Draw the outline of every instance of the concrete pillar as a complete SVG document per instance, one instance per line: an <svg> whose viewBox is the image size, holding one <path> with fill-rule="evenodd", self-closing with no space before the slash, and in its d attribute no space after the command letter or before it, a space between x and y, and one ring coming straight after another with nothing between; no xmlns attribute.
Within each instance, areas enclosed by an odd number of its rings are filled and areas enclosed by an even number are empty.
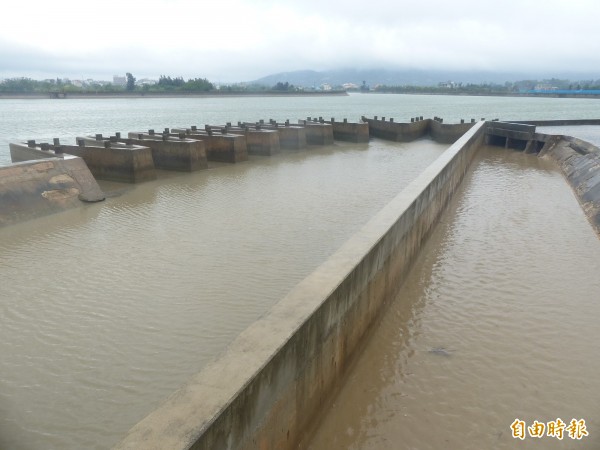
<svg viewBox="0 0 600 450"><path fill-rule="evenodd" d="M394 122L394 118L390 118L389 120L392 124Z"/></svg>
<svg viewBox="0 0 600 450"><path fill-rule="evenodd" d="M413 118L411 118L411 123L414 123L415 121L415 119Z"/></svg>
<svg viewBox="0 0 600 450"><path fill-rule="evenodd" d="M148 132L149 135L154 135L155 133L154 129L149 129Z"/></svg>
<svg viewBox="0 0 600 450"><path fill-rule="evenodd" d="M111 142L108 140L103 142L104 146L104 148L111 148Z"/></svg>
<svg viewBox="0 0 600 450"><path fill-rule="evenodd" d="M102 139L102 134L97 134L96 133L95 138L97 141L101 141Z"/></svg>
<svg viewBox="0 0 600 450"><path fill-rule="evenodd" d="M28 147L33 148L35 148L36 145L35 140L29 140L27 141Z"/></svg>
<svg viewBox="0 0 600 450"><path fill-rule="evenodd" d="M344 118L343 121L343 123L347 123L347 118Z"/></svg>
<svg viewBox="0 0 600 450"><path fill-rule="evenodd" d="M192 131L197 131L197 127L196 125L192 125L191 128Z"/></svg>
<svg viewBox="0 0 600 450"><path fill-rule="evenodd" d="M465 122L464 119L461 119L460 122L462 124L466 123Z"/></svg>
<svg viewBox="0 0 600 450"><path fill-rule="evenodd" d="M164 129L163 133L168 134L170 133L170 129L168 128L164 128Z"/></svg>
<svg viewBox="0 0 600 450"><path fill-rule="evenodd" d="M115 135L117 139L121 139L121 134L120 132L116 132Z"/></svg>
<svg viewBox="0 0 600 450"><path fill-rule="evenodd" d="M77 145L80 147L85 147L85 140L83 139L77 139Z"/></svg>
<svg viewBox="0 0 600 450"><path fill-rule="evenodd" d="M50 147L48 143L41 143L40 146L41 150L45 151L49 151L50 149Z"/></svg>
<svg viewBox="0 0 600 450"><path fill-rule="evenodd" d="M53 138L53 144L54 146L58 146L60 145L60 141L59 138Z"/></svg>

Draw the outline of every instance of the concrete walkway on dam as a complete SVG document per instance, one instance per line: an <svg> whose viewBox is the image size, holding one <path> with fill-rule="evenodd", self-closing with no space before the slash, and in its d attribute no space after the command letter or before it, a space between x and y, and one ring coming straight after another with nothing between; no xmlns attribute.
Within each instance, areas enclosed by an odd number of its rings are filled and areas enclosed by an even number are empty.
<svg viewBox="0 0 600 450"><path fill-rule="evenodd" d="M405 283L361 349L360 354L340 384L339 392L328 404L308 448L312 450L333 449L369 450L508 449L597 449L600 444L600 359L600 328L597 321L600 316L600 243L567 183L552 161L497 147L485 147L478 153L467 176L415 263ZM563 441L550 436L533 438L526 429L524 441L512 437L511 424L518 418L530 426L536 421L546 424L559 418L569 427L571 419L584 420L589 434L578 441L569 438L566 428Z"/></svg>

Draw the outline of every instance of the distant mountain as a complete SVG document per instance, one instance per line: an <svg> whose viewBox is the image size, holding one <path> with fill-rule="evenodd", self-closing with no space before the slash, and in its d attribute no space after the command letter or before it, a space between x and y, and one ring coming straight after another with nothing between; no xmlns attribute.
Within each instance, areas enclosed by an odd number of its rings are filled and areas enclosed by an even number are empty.
<svg viewBox="0 0 600 450"><path fill-rule="evenodd" d="M508 81L511 82L528 79L565 78L576 80L597 78L598 74L544 74L510 73L478 71L444 71L422 70L396 70L374 69L363 70L355 69L339 69L337 70L321 71L305 70L272 74L250 82L271 87L280 82L287 82L295 86L309 88L328 84L332 86L339 86L345 83L353 83L360 86L364 80L368 86L374 87L379 84L391 86L405 85L420 86L435 86L439 83L448 81L479 84L484 83L502 84Z"/></svg>

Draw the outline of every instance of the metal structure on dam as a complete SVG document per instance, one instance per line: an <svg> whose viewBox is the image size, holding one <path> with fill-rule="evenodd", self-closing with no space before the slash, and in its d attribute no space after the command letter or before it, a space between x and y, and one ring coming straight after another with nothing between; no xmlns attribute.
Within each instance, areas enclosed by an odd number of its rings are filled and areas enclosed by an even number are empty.
<svg viewBox="0 0 600 450"><path fill-rule="evenodd" d="M72 208L84 201L101 201L103 196L94 178L132 182L154 179L156 169L187 171L205 170L209 161L235 163L247 160L248 154L271 155L286 149L303 149L310 145L327 145L338 139L364 143L371 137L402 142L427 136L439 142L453 143L444 153L340 249L297 286L266 315L240 334L223 356L198 374L133 429L115 449L137 449L296 448L303 440L302 433L347 368L356 348L401 282L482 144L489 144L549 157L559 165L596 232L600 235L600 150L592 144L570 137L536 133L536 126L544 123L514 123L485 120L446 125L443 120L415 118L409 123L364 117L358 122L315 119L299 120L297 124L264 122L217 126L165 128L162 133L131 131L126 139L118 134L106 138L100 135L77 138L77 145L22 143L11 144L11 156L18 164L0 168L0 196L3 200L0 225Z"/></svg>

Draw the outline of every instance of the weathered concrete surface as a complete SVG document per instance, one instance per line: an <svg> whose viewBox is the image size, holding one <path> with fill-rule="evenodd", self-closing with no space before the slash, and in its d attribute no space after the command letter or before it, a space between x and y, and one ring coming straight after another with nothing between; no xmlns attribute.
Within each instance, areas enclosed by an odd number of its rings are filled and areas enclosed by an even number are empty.
<svg viewBox="0 0 600 450"><path fill-rule="evenodd" d="M573 137L556 135L548 138L538 156L549 158L555 161L573 189L585 213L596 232L600 238L600 149L589 143Z"/></svg>
<svg viewBox="0 0 600 450"><path fill-rule="evenodd" d="M143 133L128 132L128 139L120 139L119 142L148 147L151 149L155 167L159 169L177 171L190 172L207 169L208 166L205 142L191 139L168 136L155 135L152 137L144 137Z"/></svg>
<svg viewBox="0 0 600 450"><path fill-rule="evenodd" d="M452 143L456 141L472 127L475 123L444 124L438 121L430 119L418 120L408 123L404 123L394 122L393 119L387 120L374 118L374 119L363 117L362 120L368 124L370 136L378 138L400 142L409 142L422 137L429 137L437 142L444 143Z"/></svg>
<svg viewBox="0 0 600 450"><path fill-rule="evenodd" d="M258 125L263 129L276 130L279 135L280 148L283 150L298 150L305 149L307 145L306 131L305 127L297 125L291 125L288 119L285 123L278 123L275 121L271 121L267 123L251 123L247 122L238 124L241 126L248 127L254 127Z"/></svg>
<svg viewBox="0 0 600 450"><path fill-rule="evenodd" d="M193 130L189 128L175 128L171 130L171 136L178 136L179 133L185 133L186 138L204 141L208 160L221 162L236 163L248 160L248 154L246 137L242 135L223 133L216 131L209 133L198 130Z"/></svg>
<svg viewBox="0 0 600 450"><path fill-rule="evenodd" d="M370 137L369 132L369 124L363 121L357 122L348 122L346 118L341 121L336 121L334 117L330 120L325 122L332 125L334 141L335 140L358 143L364 143L368 142Z"/></svg>
<svg viewBox="0 0 600 450"><path fill-rule="evenodd" d="M227 132L233 134L241 135L246 137L247 152L251 155L270 156L279 153L281 149L280 142L280 137L278 131L270 129L247 127L242 128L238 127L227 126ZM218 129L222 127L215 127Z"/></svg>
<svg viewBox="0 0 600 450"><path fill-rule="evenodd" d="M16 163L8 166L0 167L0 226L7 225L81 206L86 202L94 202L104 200L104 195L85 163L81 158L69 156L62 158L52 158Z"/></svg>
<svg viewBox="0 0 600 450"><path fill-rule="evenodd" d="M483 123L478 123L445 152L330 258L286 295L269 313L240 334L220 359L209 365L169 398L164 404L135 426L115 449L171 449L219 450L224 449L251 449L272 450L304 448L306 436L321 407L346 369L355 350L385 303L397 291L422 244L467 170L474 155L483 141Z"/></svg>
<svg viewBox="0 0 600 450"><path fill-rule="evenodd" d="M333 129L332 125L324 122L317 122L313 121L299 120L299 124L300 124L305 128L306 132L306 139L308 145L332 145L334 141L333 133Z"/></svg>
<svg viewBox="0 0 600 450"><path fill-rule="evenodd" d="M16 162L60 156L64 154L79 156L84 160L89 169L96 178L106 180L133 183L156 179L156 174L151 150L147 147L133 146L123 146L105 147L103 142L93 146L89 145L79 146L66 145L50 146L48 150L42 150L40 146L31 147L23 143L9 143L12 161ZM60 149L61 153L56 153L56 148ZM76 138L84 141L88 138Z"/></svg>

